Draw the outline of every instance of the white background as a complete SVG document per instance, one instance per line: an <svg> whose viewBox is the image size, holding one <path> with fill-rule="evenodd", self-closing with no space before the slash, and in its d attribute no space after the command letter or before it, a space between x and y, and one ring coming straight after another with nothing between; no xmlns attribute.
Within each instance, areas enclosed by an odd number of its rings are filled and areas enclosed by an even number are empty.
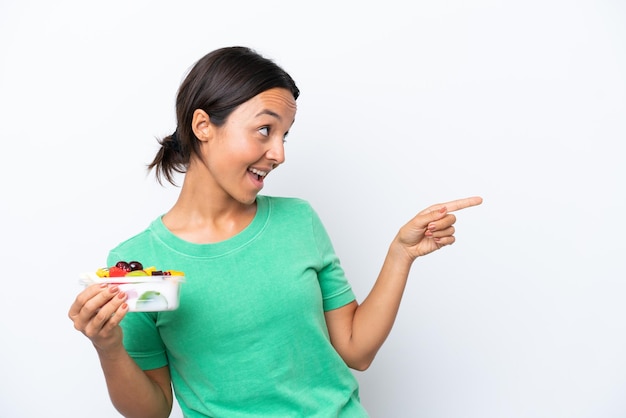
<svg viewBox="0 0 626 418"><path fill-rule="evenodd" d="M77 274L103 266L108 249L143 228L172 205L179 189L159 186L144 170L158 148L155 139L173 131L175 91L192 63L212 49L235 44L249 45L289 70L302 90L296 124L287 143L287 163L269 177L263 193L303 197L312 203L324 221L360 301L372 285L395 231L418 211L431 204L472 195L483 195L484 205L458 212L457 243L415 263L396 324L371 369L358 375L363 401L373 418L555 418L614 418L626 416L626 282L624 249L626 105L626 4L619 0L441 1L330 2L256 1L85 1L1 0L0 5L0 227L3 281L0 309L0 417L117 417L108 399L97 358L88 340L74 329L66 313L79 289Z"/></svg>

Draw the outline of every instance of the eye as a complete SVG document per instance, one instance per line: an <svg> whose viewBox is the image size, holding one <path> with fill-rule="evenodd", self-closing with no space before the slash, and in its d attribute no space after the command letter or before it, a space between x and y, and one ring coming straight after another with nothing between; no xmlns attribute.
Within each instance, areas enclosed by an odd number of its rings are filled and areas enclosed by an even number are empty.
<svg viewBox="0 0 626 418"><path fill-rule="evenodd" d="M258 132L262 134L260 135L267 136L265 137L269 136L269 130L270 130L268 126L264 126L264 127L259 128Z"/></svg>

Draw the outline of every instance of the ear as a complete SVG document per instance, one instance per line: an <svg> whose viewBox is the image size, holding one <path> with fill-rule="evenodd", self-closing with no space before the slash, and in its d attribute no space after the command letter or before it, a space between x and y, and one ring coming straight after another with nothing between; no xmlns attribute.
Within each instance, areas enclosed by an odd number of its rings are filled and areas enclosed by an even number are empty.
<svg viewBox="0 0 626 418"><path fill-rule="evenodd" d="M192 129L194 134L200 141L205 142L209 140L212 134L212 126L210 122L210 117L204 110L200 109L196 109L193 114L192 123Z"/></svg>

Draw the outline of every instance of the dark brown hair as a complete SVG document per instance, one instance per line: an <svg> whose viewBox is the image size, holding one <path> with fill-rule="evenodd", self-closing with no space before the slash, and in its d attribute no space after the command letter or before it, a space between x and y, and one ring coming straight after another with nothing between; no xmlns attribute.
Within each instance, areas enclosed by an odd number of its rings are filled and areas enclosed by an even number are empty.
<svg viewBox="0 0 626 418"><path fill-rule="evenodd" d="M287 88L293 95L296 100L300 92L291 76L273 61L262 56L250 48L238 46L217 49L207 54L194 65L180 86L177 94L176 105L177 128L174 133L157 141L162 145L154 159L148 166L148 170L155 169L156 178L161 184L163 176L169 183L175 185L174 176L175 172L182 173L186 172L192 154L199 155L199 142L192 130L192 120L194 111L201 108L209 115L213 124L221 127L235 108L257 95L272 88Z"/></svg>

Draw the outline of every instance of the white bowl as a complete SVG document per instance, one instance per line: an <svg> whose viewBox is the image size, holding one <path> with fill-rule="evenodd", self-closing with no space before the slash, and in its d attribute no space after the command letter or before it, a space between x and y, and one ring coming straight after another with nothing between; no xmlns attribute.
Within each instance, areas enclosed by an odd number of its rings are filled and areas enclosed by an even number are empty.
<svg viewBox="0 0 626 418"><path fill-rule="evenodd" d="M180 300L180 286L186 277L182 276L141 276L109 277L101 278L91 274L86 274L81 277L81 283L86 286L96 283L104 283L117 284L120 290L125 292L127 296L126 302L129 307L129 311L141 312L171 311L178 308Z"/></svg>

